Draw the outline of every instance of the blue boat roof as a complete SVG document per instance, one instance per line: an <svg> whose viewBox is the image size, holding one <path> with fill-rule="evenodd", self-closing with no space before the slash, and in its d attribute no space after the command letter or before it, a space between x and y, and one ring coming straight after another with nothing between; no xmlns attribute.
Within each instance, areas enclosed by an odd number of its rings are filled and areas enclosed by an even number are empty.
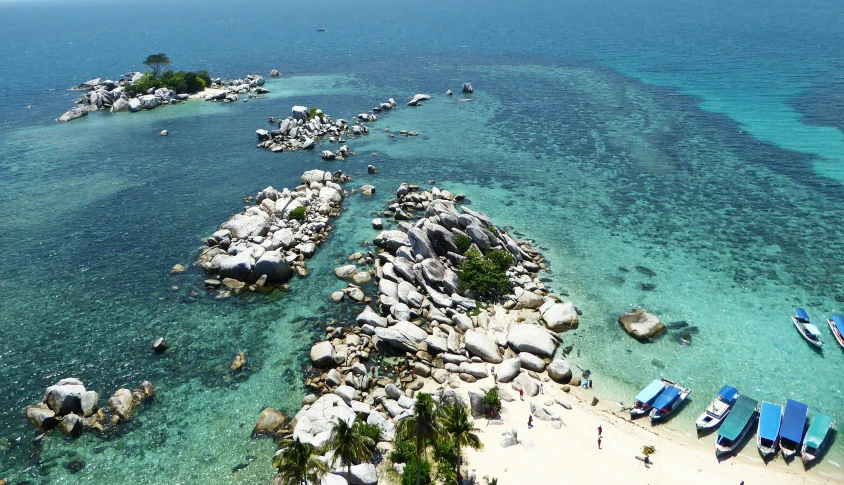
<svg viewBox="0 0 844 485"><path fill-rule="evenodd" d="M836 314L832 315L833 324L837 327L840 332L844 333L844 316Z"/></svg>
<svg viewBox="0 0 844 485"><path fill-rule="evenodd" d="M798 444L802 442L803 435L806 421L808 408L805 404L795 401L789 399L786 404L785 410L783 416L780 436L791 441Z"/></svg>
<svg viewBox="0 0 844 485"><path fill-rule="evenodd" d="M653 405L654 408L658 409L662 409L671 404L677 399L681 392L679 388L675 386L670 386L660 393Z"/></svg>
<svg viewBox="0 0 844 485"><path fill-rule="evenodd" d="M803 320L807 322L811 320L806 310L798 307L795 310L798 319Z"/></svg>
<svg viewBox="0 0 844 485"><path fill-rule="evenodd" d="M768 402L763 402L760 413L759 430L759 435L761 438L771 440L771 441L776 440L779 434L782 416L782 407Z"/></svg>
<svg viewBox="0 0 844 485"><path fill-rule="evenodd" d="M724 386L719 392L719 396L721 396L725 401L730 402L734 402L738 393L737 389L733 387L729 386Z"/></svg>
<svg viewBox="0 0 844 485"><path fill-rule="evenodd" d="M653 381L645 388L636 395L635 400L644 403L651 403L659 394L664 388L665 384L661 379L658 379Z"/></svg>

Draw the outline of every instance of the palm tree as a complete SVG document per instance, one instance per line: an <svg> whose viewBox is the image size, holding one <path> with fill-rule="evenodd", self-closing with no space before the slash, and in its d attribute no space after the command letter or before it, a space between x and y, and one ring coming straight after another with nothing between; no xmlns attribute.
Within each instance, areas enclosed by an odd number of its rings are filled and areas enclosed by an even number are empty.
<svg viewBox="0 0 844 485"><path fill-rule="evenodd" d="M399 422L396 428L397 438L401 440L415 440L416 444L417 476L417 485L421 482L421 459L429 444L431 444L442 435L442 425L431 395L426 393L418 393L414 408L414 415Z"/></svg>
<svg viewBox="0 0 844 485"><path fill-rule="evenodd" d="M462 465L462 447L467 446L477 450L483 448L480 438L476 434L479 430L469 418L466 408L458 403L452 403L443 408L442 416L444 429L452 439L457 450L458 462L458 473Z"/></svg>
<svg viewBox="0 0 844 485"><path fill-rule="evenodd" d="M358 428L344 420L340 418L333 428L330 437L323 447L323 451L333 451L334 455L334 461L340 461L341 465L347 467L347 479L351 478L351 466L358 462L367 461L372 454L373 448L376 445L372 439L361 434Z"/></svg>
<svg viewBox="0 0 844 485"><path fill-rule="evenodd" d="M281 476L280 485L298 485L317 484L328 471L328 467L320 458L319 450L310 444L301 442L298 438L283 449L281 453L273 459L273 467L278 468Z"/></svg>

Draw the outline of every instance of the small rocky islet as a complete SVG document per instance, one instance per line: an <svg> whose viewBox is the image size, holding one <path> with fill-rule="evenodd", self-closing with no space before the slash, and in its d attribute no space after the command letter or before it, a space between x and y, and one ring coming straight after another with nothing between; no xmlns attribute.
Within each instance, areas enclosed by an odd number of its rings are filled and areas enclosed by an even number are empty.
<svg viewBox="0 0 844 485"><path fill-rule="evenodd" d="M202 95L181 93L166 87L154 87L144 92L132 96L126 88L142 78L143 72L127 72L116 81L99 78L90 79L72 89L89 91L76 99L77 107L68 111L58 118L57 121L66 122L81 118L92 112L106 110L112 113L125 111L136 112L155 109L160 106L180 103L194 97L201 97L207 101L230 102L237 102L240 96L246 95L249 99L271 92L264 87L265 81L262 76L255 74L248 75L241 79L224 80L220 78L213 79L210 85L206 87L207 93Z"/></svg>

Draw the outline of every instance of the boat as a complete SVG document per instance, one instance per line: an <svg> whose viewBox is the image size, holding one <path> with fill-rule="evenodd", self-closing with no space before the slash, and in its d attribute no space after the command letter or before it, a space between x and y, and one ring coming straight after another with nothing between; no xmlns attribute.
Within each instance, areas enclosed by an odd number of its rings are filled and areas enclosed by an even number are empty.
<svg viewBox="0 0 844 485"><path fill-rule="evenodd" d="M632 419L649 413L653 403L659 395L666 387L674 385L674 383L665 379L656 379L636 395L633 406L629 410Z"/></svg>
<svg viewBox="0 0 844 485"><path fill-rule="evenodd" d="M327 30L324 28L321 28L317 29L317 32L324 32Z"/></svg>
<svg viewBox="0 0 844 485"><path fill-rule="evenodd" d="M796 315L790 316L795 326L806 341L817 348L822 348L823 344L820 339L820 333L817 327L810 323L810 318L805 309L797 307L795 310Z"/></svg>
<svg viewBox="0 0 844 485"><path fill-rule="evenodd" d="M690 394L691 390L677 385L671 385L664 390L656 399L649 414L652 423L662 420L677 410L685 399Z"/></svg>
<svg viewBox="0 0 844 485"><path fill-rule="evenodd" d="M844 348L844 316L836 314L833 314L831 319L828 319L828 324L835 338L841 347Z"/></svg>
<svg viewBox="0 0 844 485"><path fill-rule="evenodd" d="M760 414L757 435L757 446L761 455L765 458L776 454L779 442L780 430L782 418L782 407L768 402L763 402L760 409Z"/></svg>
<svg viewBox="0 0 844 485"><path fill-rule="evenodd" d="M758 402L744 395L740 395L728 416L727 416L718 432L715 444L716 456L720 456L734 451L742 441L752 426L757 415L757 408Z"/></svg>
<svg viewBox="0 0 844 485"><path fill-rule="evenodd" d="M801 456L804 466L815 460L819 454L830 431L835 425L835 421L828 416L821 414L816 414L806 434L803 445L801 449Z"/></svg>
<svg viewBox="0 0 844 485"><path fill-rule="evenodd" d="M808 407L805 404L789 399L786 404L783 414L782 424L780 434L780 446L783 456L787 459L793 457L800 449L804 434L807 418Z"/></svg>
<svg viewBox="0 0 844 485"><path fill-rule="evenodd" d="M738 397L738 393L736 389L730 386L724 386L719 392L719 394L699 417L696 421L696 426L698 430L712 429L718 426L730 412Z"/></svg>

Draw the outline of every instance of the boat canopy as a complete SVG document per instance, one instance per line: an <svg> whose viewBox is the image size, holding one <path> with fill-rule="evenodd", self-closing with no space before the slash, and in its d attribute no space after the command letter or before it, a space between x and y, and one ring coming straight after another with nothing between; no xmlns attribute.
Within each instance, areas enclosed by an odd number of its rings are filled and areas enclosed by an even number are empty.
<svg viewBox="0 0 844 485"><path fill-rule="evenodd" d="M844 333L844 316L836 314L832 314L832 319L834 324L840 332Z"/></svg>
<svg viewBox="0 0 844 485"><path fill-rule="evenodd" d="M775 441L779 435L782 416L782 407L768 402L763 402L761 407L760 414L759 434L761 438L773 441Z"/></svg>
<svg viewBox="0 0 844 485"><path fill-rule="evenodd" d="M718 436L727 440L732 441L736 440L753 416L758 403L757 401L744 395L740 395L733 409L727 417L718 432Z"/></svg>
<svg viewBox="0 0 844 485"><path fill-rule="evenodd" d="M806 434L805 441L806 446L816 449L820 448L833 422L831 417L821 414L816 414Z"/></svg>
<svg viewBox="0 0 844 485"><path fill-rule="evenodd" d="M720 390L719 394L725 401L730 402L734 402L739 391L733 387L729 386L725 386Z"/></svg>
<svg viewBox="0 0 844 485"><path fill-rule="evenodd" d="M672 404L677 398L681 393L680 389L676 386L670 386L661 393L659 395L653 405L654 409L663 409Z"/></svg>
<svg viewBox="0 0 844 485"><path fill-rule="evenodd" d="M798 319L803 321L805 322L809 322L810 318L806 310L799 307L795 309L796 314Z"/></svg>
<svg viewBox="0 0 844 485"><path fill-rule="evenodd" d="M783 416L780 437L798 444L802 442L805 426L808 408L805 404L795 401L789 399L786 404L785 410Z"/></svg>
<svg viewBox="0 0 844 485"><path fill-rule="evenodd" d="M635 397L635 401L646 403L651 403L659 394L665 387L665 383L660 379L658 379L653 381L645 388Z"/></svg>
<svg viewBox="0 0 844 485"><path fill-rule="evenodd" d="M820 333L818 329L815 325L809 323L805 323L804 326L807 332L813 336L818 337L820 336Z"/></svg>

